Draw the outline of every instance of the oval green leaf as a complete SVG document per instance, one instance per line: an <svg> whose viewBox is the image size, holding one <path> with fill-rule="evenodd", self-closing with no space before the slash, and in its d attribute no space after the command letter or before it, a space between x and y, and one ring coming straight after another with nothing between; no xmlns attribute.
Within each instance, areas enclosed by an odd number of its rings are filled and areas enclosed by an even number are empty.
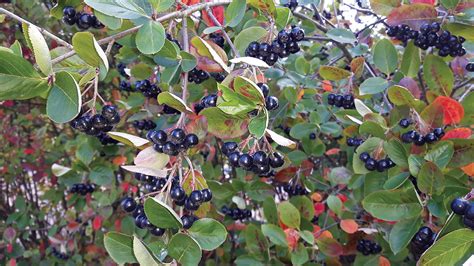
<svg viewBox="0 0 474 266"><path fill-rule="evenodd" d="M47 114L50 119L57 123L65 123L70 121L76 117L79 114L82 104L80 88L74 78L67 72L63 72L56 73L55 77L55 81L53 87L48 95L46 109Z"/></svg>

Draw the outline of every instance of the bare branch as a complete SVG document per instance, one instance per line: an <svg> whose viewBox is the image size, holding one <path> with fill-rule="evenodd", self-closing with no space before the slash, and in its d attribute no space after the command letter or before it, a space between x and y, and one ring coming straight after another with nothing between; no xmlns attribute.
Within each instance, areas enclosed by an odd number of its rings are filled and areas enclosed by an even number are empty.
<svg viewBox="0 0 474 266"><path fill-rule="evenodd" d="M233 52L235 57L240 57L240 55L238 51L228 35L224 29L224 28L214 15L209 7L206 7L206 11L209 16L215 25L216 25L222 29L223 35L227 42L231 48Z"/></svg>

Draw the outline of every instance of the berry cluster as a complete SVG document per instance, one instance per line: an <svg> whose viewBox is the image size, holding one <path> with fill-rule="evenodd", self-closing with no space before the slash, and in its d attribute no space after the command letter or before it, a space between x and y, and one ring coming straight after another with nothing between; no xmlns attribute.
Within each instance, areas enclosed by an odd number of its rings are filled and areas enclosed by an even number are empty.
<svg viewBox="0 0 474 266"><path fill-rule="evenodd" d="M151 130L155 128L156 126L156 124L151 120L144 119L142 120L137 120L133 121L133 126L138 129L141 130Z"/></svg>
<svg viewBox="0 0 474 266"><path fill-rule="evenodd" d="M348 139L347 137L346 143L348 146L353 147L357 147L361 145L364 141L363 139L353 138L349 137Z"/></svg>
<svg viewBox="0 0 474 266"><path fill-rule="evenodd" d="M96 137L98 138L102 145L115 144L119 143L119 142L111 137L107 134L103 132L100 132Z"/></svg>
<svg viewBox="0 0 474 266"><path fill-rule="evenodd" d="M439 140L443 137L445 133L443 128L434 128L433 131L423 136L423 135L419 133L414 130L411 130L402 134L401 138L404 143L413 143L418 146L422 146L426 143L430 144L435 142ZM402 124L403 119L402 119L399 124L399 125L403 127L405 122Z"/></svg>
<svg viewBox="0 0 474 266"><path fill-rule="evenodd" d="M89 183L83 184L84 183L79 183L77 184L73 184L69 191L70 193L79 194L83 196L87 195L89 193L93 193L95 190L97 185Z"/></svg>
<svg viewBox="0 0 474 266"><path fill-rule="evenodd" d="M365 163L365 168L370 171L378 170L376 171L381 172L382 172L386 170L395 166L395 163L389 158L378 160L371 158L370 154L367 152L362 152L359 156L360 160Z"/></svg>
<svg viewBox="0 0 474 266"><path fill-rule="evenodd" d="M164 188L165 184L166 184L167 180L166 178L159 178L152 176L147 175L138 173L136 173L135 176L136 179L144 183L144 188L149 192L156 192Z"/></svg>
<svg viewBox="0 0 474 266"><path fill-rule="evenodd" d="M132 85L130 84L131 83L125 80L122 80L119 84L119 89L126 92L132 92L133 90Z"/></svg>
<svg viewBox="0 0 474 266"><path fill-rule="evenodd" d="M225 81L223 80L227 77L224 74L220 73L210 73L211 77L212 77L217 81L215 82L220 82Z"/></svg>
<svg viewBox="0 0 474 266"><path fill-rule="evenodd" d="M277 62L278 58L285 58L289 56L289 54L294 54L300 51L300 48L298 42L304 39L305 35L304 30L296 26L292 26L292 29L288 31L284 30L280 31L277 36L277 39L270 44L266 43L251 42L246 49L245 54L247 56L254 57L266 62L269 65L273 65Z"/></svg>
<svg viewBox="0 0 474 266"><path fill-rule="evenodd" d="M267 110L272 111L278 109L279 105L279 101L277 97L273 96L269 96L270 89L269 88L267 84L263 83L258 83L257 85L261 91L265 98L265 106Z"/></svg>
<svg viewBox="0 0 474 266"><path fill-rule="evenodd" d="M179 41L173 38L172 37L168 32L166 35L166 37L169 41L173 42L177 45L180 50L182 49L182 48L179 42L177 42Z"/></svg>
<svg viewBox="0 0 474 266"><path fill-rule="evenodd" d="M203 82L208 79L209 79L210 76L208 72L194 68L188 74L188 80L189 82L193 82L197 84L199 84Z"/></svg>
<svg viewBox="0 0 474 266"><path fill-rule="evenodd" d="M218 98L217 94L210 94L202 98L200 102L194 105L194 109L196 113L198 113L204 109L211 107L215 107L217 103L217 98Z"/></svg>
<svg viewBox="0 0 474 266"><path fill-rule="evenodd" d="M389 37L393 37L405 43L412 38L416 47L426 50L431 47L434 47L438 49L438 55L444 57L449 55L453 57L459 56L463 56L467 53L462 44L466 40L461 36L458 37L452 34L448 31L441 31L441 26L437 21L430 24L426 23L421 26L419 31L414 30L405 24L395 26L391 26L387 28L386 32Z"/></svg>
<svg viewBox="0 0 474 266"><path fill-rule="evenodd" d="M429 227L423 226L418 231L413 238L411 244L411 250L415 258L415 260L418 260L423 252L429 248L434 242L436 235Z"/></svg>
<svg viewBox="0 0 474 266"><path fill-rule="evenodd" d="M181 114L179 113L181 112L167 105L164 105L162 111L165 114L173 115L177 114Z"/></svg>
<svg viewBox="0 0 474 266"><path fill-rule="evenodd" d="M289 0L288 3L284 4L283 6L288 8L292 11L294 11L298 5L298 1L296 0Z"/></svg>
<svg viewBox="0 0 474 266"><path fill-rule="evenodd" d="M135 85L135 89L138 91L142 92L143 95L148 98L155 98L162 92L160 88L155 84L151 84L151 82L150 81L145 79L146 80L136 81Z"/></svg>
<svg viewBox="0 0 474 266"><path fill-rule="evenodd" d="M188 196L185 191L179 184L179 181L173 184L170 195L174 202L178 206L183 206L188 211L194 211L198 210L201 204L211 201L212 197L212 193L209 189L197 190L192 191Z"/></svg>
<svg viewBox="0 0 474 266"><path fill-rule="evenodd" d="M247 153L240 153L238 150L238 144L235 142L226 142L221 147L223 154L227 156L230 165L234 167L241 167L247 171L251 171L255 173L263 176L267 176L271 170L271 168L277 168L281 167L284 163L284 159L283 155L278 152L273 152L271 156L267 155L264 151L256 151L251 155Z"/></svg>
<svg viewBox="0 0 474 266"><path fill-rule="evenodd" d="M151 224L146 215L144 211L143 205L139 204L136 203L134 199L130 197L125 197L121 202L121 206L124 211L128 213L132 213L132 215L134 218L135 224L138 228L143 229L148 229L151 234L157 236L161 236L165 233L165 229L161 228L159 228Z"/></svg>
<svg viewBox="0 0 474 266"><path fill-rule="evenodd" d="M69 258L70 257L66 254L61 252L54 247L52 249L52 255L57 258L61 260L68 260Z"/></svg>
<svg viewBox="0 0 474 266"><path fill-rule="evenodd" d="M224 205L221 209L221 212L224 214L228 216L235 221L238 220L243 220L248 219L252 217L252 213L251 210L247 209L243 209L235 208L228 207Z"/></svg>
<svg viewBox="0 0 474 266"><path fill-rule="evenodd" d="M67 24L73 26L71 25L77 24L77 27L82 30L86 30L92 27L97 29L101 29L105 27L97 18L96 16L87 13L77 12L76 11L73 6L68 6L63 9L63 21Z"/></svg>
<svg viewBox="0 0 474 266"><path fill-rule="evenodd" d="M305 186L297 183L296 184L288 183L286 184L284 184L282 188L287 193L289 197L306 195L309 193Z"/></svg>
<svg viewBox="0 0 474 266"><path fill-rule="evenodd" d="M345 108L343 109L355 109L354 96L351 94L342 95L338 94L332 94L332 93L328 95L328 104L333 106Z"/></svg>
<svg viewBox="0 0 474 266"><path fill-rule="evenodd" d="M469 72L474 72L474 63L468 63L467 65L466 63L465 69Z"/></svg>
<svg viewBox="0 0 474 266"><path fill-rule="evenodd" d="M223 48L224 48L225 41L223 36L221 34L215 33L211 33L210 35L209 33L209 38L220 47Z"/></svg>
<svg viewBox="0 0 474 266"><path fill-rule="evenodd" d="M184 130L179 128L175 128L177 129L172 130L169 135L165 131L161 130L152 130L147 133L147 139L154 143L154 148L157 152L164 153L171 156L177 156L181 151L185 151L189 148L193 147L197 145L199 141L197 135L193 134L186 134Z"/></svg>
<svg viewBox="0 0 474 266"><path fill-rule="evenodd" d="M378 244L373 241L364 239L360 239L357 244L356 249L364 255L366 256L372 254L377 254L381 252L382 251L382 247Z"/></svg>
<svg viewBox="0 0 474 266"><path fill-rule="evenodd" d="M83 132L89 135L97 135L103 132L107 132L113 129L113 126L120 122L120 116L116 107L112 105L105 105L102 109L101 114L96 114L92 116L87 115L83 115L78 117L71 121L70 125L75 129L81 132Z"/></svg>
<svg viewBox="0 0 474 266"><path fill-rule="evenodd" d="M451 206L452 211L456 214L464 216L463 217L463 221L464 225L468 227L473 230L474 230L474 203L470 203L466 200L461 198L457 198L452 201Z"/></svg>

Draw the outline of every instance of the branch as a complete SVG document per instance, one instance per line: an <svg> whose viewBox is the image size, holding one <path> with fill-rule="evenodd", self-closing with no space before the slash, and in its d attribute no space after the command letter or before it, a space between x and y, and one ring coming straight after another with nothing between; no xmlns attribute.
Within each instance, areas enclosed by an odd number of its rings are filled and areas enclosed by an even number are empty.
<svg viewBox="0 0 474 266"><path fill-rule="evenodd" d="M183 47L185 52L189 52L189 39L188 35L187 18L183 16L182 21L182 31ZM187 96L188 78L189 74L188 72L184 72L184 74L182 82L182 99L185 104L186 104ZM184 124L186 113L182 111L179 119L176 126L180 127L184 126Z"/></svg>
<svg viewBox="0 0 474 266"><path fill-rule="evenodd" d="M73 49L73 46L67 42L58 37L46 30L42 28L37 26L30 22L22 18L7 10L3 8L0 8L0 13L3 13L8 16L18 21L26 24L31 26L35 26L41 33L47 36L51 39L56 41L57 43L70 49Z"/></svg>
<svg viewBox="0 0 474 266"><path fill-rule="evenodd" d="M224 28L214 15L209 7L206 7L206 11L209 16L215 25L216 25L222 29L223 35L227 42L231 48L233 52L235 57L240 57L240 55L238 51L232 42L230 38L224 29Z"/></svg>
<svg viewBox="0 0 474 266"><path fill-rule="evenodd" d="M217 0L214 2L208 2L194 5L190 6L186 9L169 13L156 19L156 21L161 22L169 20L180 17L186 17L193 13L204 9L207 7L211 7L230 4L232 0ZM113 40L117 40L123 38L128 35L132 34L136 32L140 29L141 25L126 30L118 33L114 35L104 38L98 41L98 44L101 45L106 44ZM64 54L52 60L52 63L55 64L75 55L76 53L75 51L71 51Z"/></svg>

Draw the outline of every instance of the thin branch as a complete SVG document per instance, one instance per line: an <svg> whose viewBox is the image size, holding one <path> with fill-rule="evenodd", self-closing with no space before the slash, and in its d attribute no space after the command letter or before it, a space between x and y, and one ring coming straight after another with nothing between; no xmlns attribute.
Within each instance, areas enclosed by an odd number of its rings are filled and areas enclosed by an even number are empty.
<svg viewBox="0 0 474 266"><path fill-rule="evenodd" d="M211 7L225 5L230 4L232 0L217 0L214 2L209 2L193 5L186 9L169 13L156 19L156 21L161 22L169 20L180 17L185 17L197 11L203 10L207 7ZM106 44L113 40L117 40L123 38L128 35L132 34L136 32L140 29L141 25L126 30L102 39L98 41L99 46L100 45ZM76 53L75 51L71 51L64 54L52 60L52 63L55 64L75 55Z"/></svg>
<svg viewBox="0 0 474 266"><path fill-rule="evenodd" d="M35 26L41 33L56 41L57 43L70 49L73 49L73 46L67 42L58 37L46 30L42 28L37 26L30 22L22 18L7 10L3 8L0 8L0 13L3 13L8 16L20 22L27 24L31 26Z"/></svg>
<svg viewBox="0 0 474 266"><path fill-rule="evenodd" d="M189 39L188 35L187 18L183 16L182 21L182 31L183 47L185 52L189 52ZM182 83L182 99L185 104L186 104L187 97L188 77L189 73L188 72L184 72ZM177 124L177 127L183 127L184 125L185 118L186 114L185 112L181 112L181 114Z"/></svg>
<svg viewBox="0 0 474 266"><path fill-rule="evenodd" d="M214 15L210 7L206 7L206 11L209 16L215 25L216 25L222 29L223 36L233 52L235 57L240 57L240 55L238 51L233 43L222 25L217 19Z"/></svg>

